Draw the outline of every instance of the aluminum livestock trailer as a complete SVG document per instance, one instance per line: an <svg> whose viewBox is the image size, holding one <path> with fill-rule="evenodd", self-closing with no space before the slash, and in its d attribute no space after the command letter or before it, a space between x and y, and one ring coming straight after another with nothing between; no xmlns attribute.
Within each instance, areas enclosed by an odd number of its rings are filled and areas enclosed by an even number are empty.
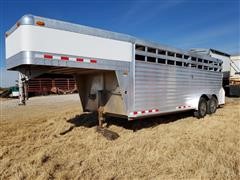
<svg viewBox="0 0 240 180"><path fill-rule="evenodd" d="M210 114L215 112L218 105L224 104L224 91L222 88L222 61L211 57L207 55L184 51L122 34L56 20L39 17L31 15L24 15L6 34L6 59L8 70L15 70L20 72L20 89L24 89L21 81L32 78L44 73L73 74L76 80L83 109L90 111L99 111L100 115L120 116L125 117L129 120L150 116L189 110L194 110L196 116L203 117L208 113ZM21 102L24 99L20 97Z"/></svg>

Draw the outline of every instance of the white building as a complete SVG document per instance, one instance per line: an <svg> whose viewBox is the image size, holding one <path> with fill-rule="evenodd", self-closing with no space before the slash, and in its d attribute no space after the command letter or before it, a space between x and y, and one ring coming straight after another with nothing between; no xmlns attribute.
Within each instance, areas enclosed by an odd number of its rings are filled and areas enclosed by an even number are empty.
<svg viewBox="0 0 240 180"><path fill-rule="evenodd" d="M240 73L240 55L234 55L232 56L231 57L231 68L230 73L231 71L230 75L232 76L236 74L236 73Z"/></svg>

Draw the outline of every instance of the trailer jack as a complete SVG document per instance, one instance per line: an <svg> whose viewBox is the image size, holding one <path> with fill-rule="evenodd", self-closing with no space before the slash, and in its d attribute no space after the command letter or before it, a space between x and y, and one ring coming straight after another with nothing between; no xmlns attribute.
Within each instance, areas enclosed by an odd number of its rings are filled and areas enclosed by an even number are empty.
<svg viewBox="0 0 240 180"><path fill-rule="evenodd" d="M27 92L27 77L23 74L19 72L18 87L19 85L19 101L18 105L26 105L26 101L28 97Z"/></svg>
<svg viewBox="0 0 240 180"><path fill-rule="evenodd" d="M105 122L105 117L104 112L103 114L104 109L101 105L98 110L98 123L99 123L96 129L96 133L97 132L101 134L108 140L114 140L118 138L120 136L117 133L107 129L104 127L103 126L104 120Z"/></svg>
<svg viewBox="0 0 240 180"><path fill-rule="evenodd" d="M98 109L98 121L99 125L98 123L99 128L103 128L103 124L105 120L104 112L103 114L104 109L101 105Z"/></svg>

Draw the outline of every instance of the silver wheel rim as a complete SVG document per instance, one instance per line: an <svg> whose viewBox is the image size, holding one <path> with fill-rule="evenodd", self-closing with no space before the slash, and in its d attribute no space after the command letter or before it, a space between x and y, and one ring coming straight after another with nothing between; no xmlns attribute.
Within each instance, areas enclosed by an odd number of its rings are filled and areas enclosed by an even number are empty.
<svg viewBox="0 0 240 180"><path fill-rule="evenodd" d="M202 103L200 107L200 111L201 115L205 115L207 106L206 107L206 103Z"/></svg>
<svg viewBox="0 0 240 180"><path fill-rule="evenodd" d="M215 111L215 103L212 99L212 101L210 101L210 111L213 112Z"/></svg>

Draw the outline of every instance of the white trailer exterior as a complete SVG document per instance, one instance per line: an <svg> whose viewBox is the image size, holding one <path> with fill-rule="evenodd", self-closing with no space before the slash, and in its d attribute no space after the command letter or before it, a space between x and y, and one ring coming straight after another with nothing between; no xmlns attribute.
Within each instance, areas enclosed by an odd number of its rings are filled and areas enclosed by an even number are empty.
<svg viewBox="0 0 240 180"><path fill-rule="evenodd" d="M217 106L225 103L224 96L224 91L222 88L222 61L207 55L192 52L188 52L140 39L127 35L84 26L30 15L24 15L6 34L6 60L8 69L18 71L28 78L34 77L43 73L55 73L72 74L76 79L77 84L82 105L84 110L95 111L101 109L103 114L126 117L130 120L143 117L189 110L195 110L195 114L199 117L203 117L208 113L210 114L216 111Z"/></svg>
<svg viewBox="0 0 240 180"><path fill-rule="evenodd" d="M235 55L231 56L232 65L230 71L230 76L233 76L240 73L240 55Z"/></svg>
<svg viewBox="0 0 240 180"><path fill-rule="evenodd" d="M228 85L229 89L229 95L231 96L235 96L240 97L240 55L235 55L231 56L231 67L230 72L229 87Z"/></svg>

